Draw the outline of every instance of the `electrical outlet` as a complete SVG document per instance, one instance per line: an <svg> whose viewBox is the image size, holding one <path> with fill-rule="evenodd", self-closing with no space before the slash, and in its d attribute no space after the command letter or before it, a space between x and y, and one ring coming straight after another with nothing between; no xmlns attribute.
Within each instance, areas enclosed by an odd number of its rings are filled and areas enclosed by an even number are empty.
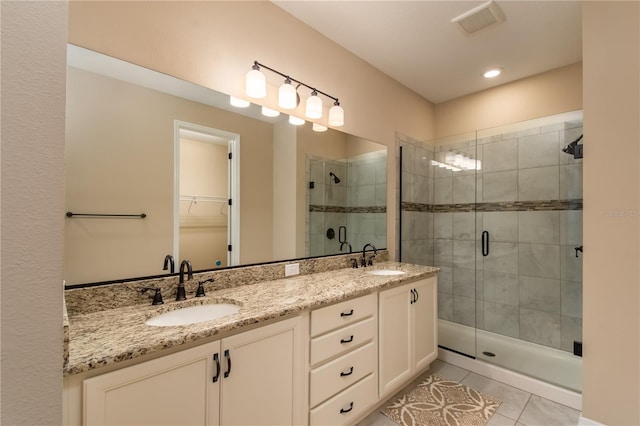
<svg viewBox="0 0 640 426"><path fill-rule="evenodd" d="M289 264L285 265L285 277L296 275L300 274L299 267L299 263L295 263L293 264Z"/></svg>

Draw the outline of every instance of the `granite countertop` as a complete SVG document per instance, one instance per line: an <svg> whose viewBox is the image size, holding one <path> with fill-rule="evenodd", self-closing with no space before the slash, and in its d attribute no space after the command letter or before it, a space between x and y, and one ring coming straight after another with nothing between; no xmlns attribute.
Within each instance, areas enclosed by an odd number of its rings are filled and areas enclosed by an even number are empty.
<svg viewBox="0 0 640 426"><path fill-rule="evenodd" d="M64 375L71 375L142 356L168 348L229 332L252 324L293 314L398 285L419 278L435 275L439 268L394 262L381 262L372 267L355 269L349 268L297 276L213 291L201 298L190 298L183 302L165 301L165 305L153 306L149 304L124 307L68 316L68 361L65 366ZM184 326L158 327L145 325L146 320L157 315L177 308L209 303L234 303L242 306L237 313L218 319ZM404 271L404 275L378 276L365 273L373 269L398 269Z"/></svg>

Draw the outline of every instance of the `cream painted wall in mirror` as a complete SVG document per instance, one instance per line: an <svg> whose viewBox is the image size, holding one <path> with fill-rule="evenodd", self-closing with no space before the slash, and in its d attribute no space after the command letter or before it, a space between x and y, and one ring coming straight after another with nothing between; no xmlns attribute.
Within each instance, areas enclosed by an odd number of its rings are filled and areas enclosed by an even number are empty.
<svg viewBox="0 0 640 426"><path fill-rule="evenodd" d="M241 134L241 155L245 172L240 180L243 207L240 220L242 224L241 241L242 250L241 263L252 263L272 260L272 228L261 224L271 221L273 209L273 165L271 161L273 138L271 124L76 69L70 68L68 76L66 160L66 209L75 212L144 212L149 216L143 220L121 220L67 219L65 238L65 279L68 284L109 280L127 277L162 274L162 261L173 249L173 128L175 119Z"/></svg>

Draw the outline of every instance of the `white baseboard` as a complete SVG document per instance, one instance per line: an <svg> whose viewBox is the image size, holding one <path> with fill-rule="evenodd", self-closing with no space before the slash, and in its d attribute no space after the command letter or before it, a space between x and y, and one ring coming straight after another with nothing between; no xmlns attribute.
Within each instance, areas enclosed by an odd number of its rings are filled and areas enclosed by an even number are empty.
<svg viewBox="0 0 640 426"><path fill-rule="evenodd" d="M582 395L578 393L542 381L480 360L470 358L447 350L439 349L438 359L492 379L575 409L581 411L582 409ZM584 426L595 426L600 424L595 423L585 423Z"/></svg>
<svg viewBox="0 0 640 426"><path fill-rule="evenodd" d="M578 426L606 426L603 424L598 422L587 418L582 416L582 413L579 419Z"/></svg>

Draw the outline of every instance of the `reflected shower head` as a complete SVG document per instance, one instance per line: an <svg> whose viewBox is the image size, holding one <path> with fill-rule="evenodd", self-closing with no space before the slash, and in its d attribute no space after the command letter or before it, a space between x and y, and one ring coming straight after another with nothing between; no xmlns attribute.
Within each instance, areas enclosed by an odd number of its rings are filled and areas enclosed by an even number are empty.
<svg viewBox="0 0 640 426"><path fill-rule="evenodd" d="M330 178L333 178L333 180L336 184L340 183L341 180L332 172L329 173Z"/></svg>
<svg viewBox="0 0 640 426"><path fill-rule="evenodd" d="M583 152L582 145L578 145L578 143L583 137L583 135L580 135L577 139L573 141L562 149L562 151L570 155L574 156L575 159L583 158Z"/></svg>

